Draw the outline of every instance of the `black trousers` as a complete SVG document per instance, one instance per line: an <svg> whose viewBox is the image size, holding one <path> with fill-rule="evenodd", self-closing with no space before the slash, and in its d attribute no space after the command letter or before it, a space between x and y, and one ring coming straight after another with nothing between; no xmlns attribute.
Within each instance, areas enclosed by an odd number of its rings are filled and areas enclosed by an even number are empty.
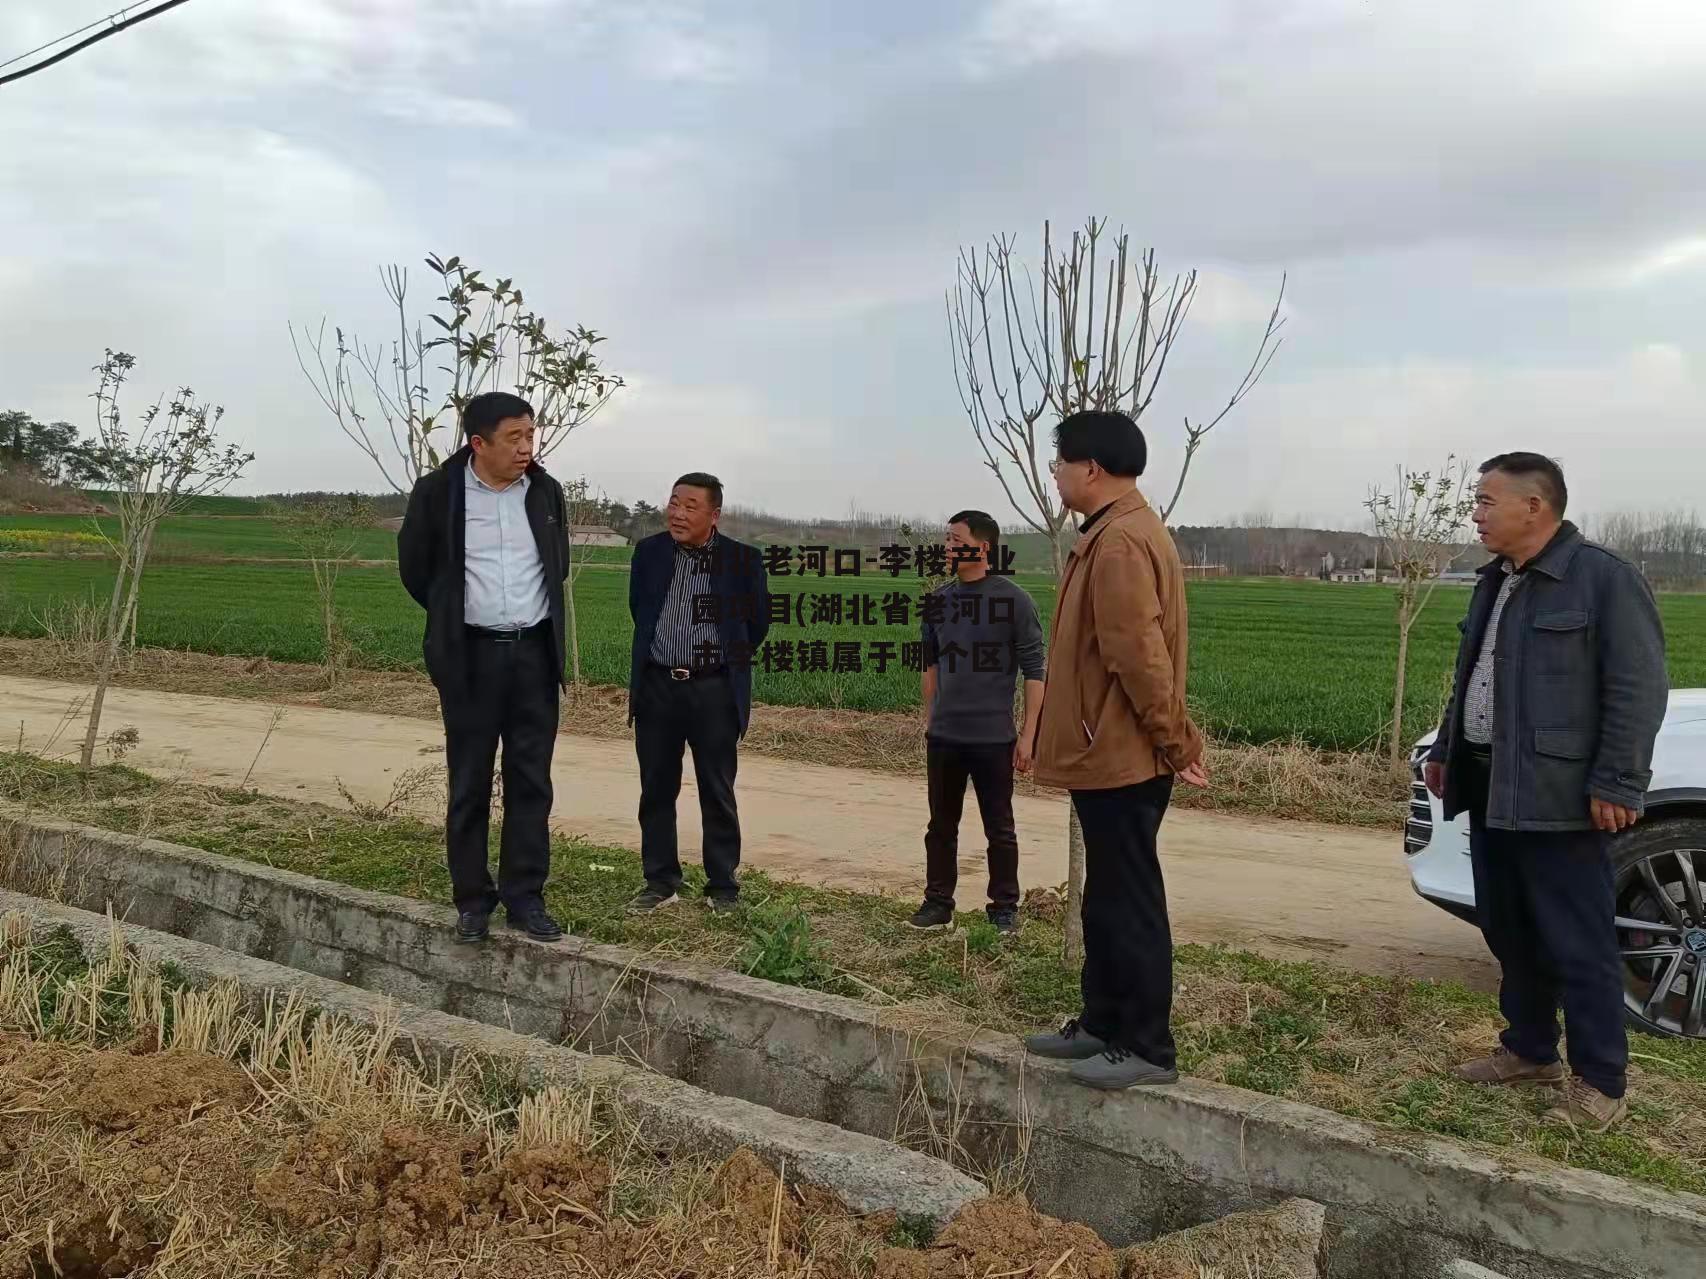
<svg viewBox="0 0 1706 1279"><path fill-rule="evenodd" d="M469 679L465 687L440 688L449 778L447 849L453 896L458 911L491 912L501 901L512 915L542 906L550 854L548 823L553 801L551 765L559 721L559 673L554 667L548 623L504 642L470 628L466 645ZM487 862L494 759L501 742L503 818L497 882L495 886Z"/></svg>
<svg viewBox="0 0 1706 1279"><path fill-rule="evenodd" d="M1173 1069L1177 1052L1169 1024L1173 987L1173 951L1163 878L1157 851L1157 835L1172 794L1173 777L1165 776L1123 788L1071 791L1071 797L1081 823L1086 847L1086 877L1082 906L1085 958L1082 975L1083 1026L1091 1035L1134 1052L1159 1068Z"/></svg>
<svg viewBox="0 0 1706 1279"><path fill-rule="evenodd" d="M1500 1008L1508 1027L1500 1038L1510 1051L1533 1062L1550 1063L1559 1059L1558 1011L1562 1007L1571 1070L1605 1095L1621 1098L1625 1093L1628 1046L1624 1020L1623 966L1615 926L1615 889L1606 834L1597 831L1525 832L1490 829L1485 825L1486 764L1468 761L1472 864L1477 907L1484 938L1501 967Z"/></svg>
<svg viewBox="0 0 1706 1279"><path fill-rule="evenodd" d="M1013 810L1013 744L961 744L930 739L927 743L927 786L930 815L925 837L927 876L925 900L953 908L958 875L958 837L968 779L974 788L987 842L989 903L996 908L1015 908L1020 900L1017 835Z"/></svg>
<svg viewBox="0 0 1706 1279"><path fill-rule="evenodd" d="M634 705L635 740L641 783L639 815L643 869L648 886L662 892L678 892L683 879L678 849L676 807L681 785L684 750L691 747L702 820L703 861L707 879L706 896L736 897L741 841L735 794L739 719L727 673L703 675L677 681L663 668L648 666L641 676Z"/></svg>

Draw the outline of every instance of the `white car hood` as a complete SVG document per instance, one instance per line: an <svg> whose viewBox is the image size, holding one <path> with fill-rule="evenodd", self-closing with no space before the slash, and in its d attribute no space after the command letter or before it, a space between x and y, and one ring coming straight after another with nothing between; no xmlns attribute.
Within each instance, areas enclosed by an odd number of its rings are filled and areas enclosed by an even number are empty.
<svg viewBox="0 0 1706 1279"><path fill-rule="evenodd" d="M1667 711L1664 721L1664 727L1706 721L1706 688L1705 689L1673 690L1670 695Z"/></svg>

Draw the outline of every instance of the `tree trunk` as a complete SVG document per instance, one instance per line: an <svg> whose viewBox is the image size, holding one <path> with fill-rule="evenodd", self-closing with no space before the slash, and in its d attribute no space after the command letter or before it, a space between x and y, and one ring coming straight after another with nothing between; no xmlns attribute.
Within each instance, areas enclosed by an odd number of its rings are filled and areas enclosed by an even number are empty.
<svg viewBox="0 0 1706 1279"><path fill-rule="evenodd" d="M565 585L565 594L568 648L570 654L572 674L572 683L578 686L582 681L582 674L578 640L578 630L574 583L574 578L572 573Z"/></svg>
<svg viewBox="0 0 1706 1279"><path fill-rule="evenodd" d="M127 635L126 651L133 653L137 646L137 630L139 607L139 589L140 565L144 563L150 550L153 530L151 526L142 536L134 557L134 562L138 570L132 573L129 597L126 608L126 617L122 629Z"/></svg>
<svg viewBox="0 0 1706 1279"><path fill-rule="evenodd" d="M1082 963L1084 956L1084 941L1082 911L1086 853L1083 833L1076 809L1068 799L1068 895L1063 934L1063 953L1065 961L1070 964Z"/></svg>
<svg viewBox="0 0 1706 1279"><path fill-rule="evenodd" d="M328 687L335 688L338 682L340 662L335 605L335 565L314 559L311 563L322 612L323 640L323 651Z"/></svg>
<svg viewBox="0 0 1706 1279"><path fill-rule="evenodd" d="M1084 956L1082 910L1082 899L1085 876L1085 847L1082 829L1076 810L1068 801L1068 868L1067 893L1063 926L1063 959L1070 964L1080 964ZM1058 592L1064 566L1060 543L1064 527L1050 539L1052 563Z"/></svg>
<svg viewBox="0 0 1706 1279"><path fill-rule="evenodd" d="M1404 762L1403 739L1403 715L1407 678L1407 660L1409 640L1413 619L1410 600L1401 596L1400 601L1398 653L1395 676L1392 727L1389 751L1391 764L1395 773L1402 770Z"/></svg>
<svg viewBox="0 0 1706 1279"><path fill-rule="evenodd" d="M129 555L121 557L108 610L107 623L97 663L95 686L80 756L80 769L86 773L92 769L106 692L123 638L122 622L124 615L121 610L125 596Z"/></svg>

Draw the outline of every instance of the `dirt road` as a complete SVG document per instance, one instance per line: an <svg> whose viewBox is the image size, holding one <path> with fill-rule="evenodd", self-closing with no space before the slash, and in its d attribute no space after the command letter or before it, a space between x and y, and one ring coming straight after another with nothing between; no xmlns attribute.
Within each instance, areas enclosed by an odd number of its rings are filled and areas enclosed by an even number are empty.
<svg viewBox="0 0 1706 1279"><path fill-rule="evenodd" d="M1231 944L1283 957L1325 959L1371 971L1457 978L1487 989L1496 978L1478 933L1413 896L1395 834L1177 810L1166 821L1162 846L1177 939ZM384 801L401 773L439 762L443 740L435 723L412 718L113 688L103 718L107 731L134 725L141 740L125 761L156 774L227 785L248 781L262 792L341 805L339 782L360 799ZM746 863L787 879L912 895L922 889L922 783L895 776L748 756L741 761L738 785ZM616 742L564 734L555 756L555 825L600 843L637 847L638 782L631 750ZM0 740L65 755L81 741L78 725L65 726L69 710L88 694L80 685L0 676ZM1058 884L1065 880L1065 798L1019 796L1015 801L1025 885ZM982 846L970 802L962 837L962 908L980 901ZM681 804L683 857L698 853L696 803L689 767Z"/></svg>

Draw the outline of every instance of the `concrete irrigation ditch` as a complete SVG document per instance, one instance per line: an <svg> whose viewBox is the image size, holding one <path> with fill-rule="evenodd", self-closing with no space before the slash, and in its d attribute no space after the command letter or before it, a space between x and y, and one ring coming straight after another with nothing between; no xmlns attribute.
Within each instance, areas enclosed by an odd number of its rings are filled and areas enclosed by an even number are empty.
<svg viewBox="0 0 1706 1279"><path fill-rule="evenodd" d="M1706 1200L1529 1160L1498 1158L1449 1142L1408 1136L1304 1106L1202 1081L1108 1096L1087 1094L1004 1038L905 1023L849 999L767 983L718 969L576 940L549 949L502 937L473 951L450 942L443 910L176 846L64 823L20 820L11 827L8 883L97 912L111 907L133 924L405 1001L419 1018L438 1012L611 1060L625 1057L704 1092L883 1141L894 1137L980 1170L1024 1166L1032 1202L1045 1213L1091 1226L1113 1245L1151 1238L1239 1211L1303 1197L1327 1206L1326 1272L1338 1279L1435 1279L1467 1257L1517 1279L1681 1279L1699 1274L1706 1254Z"/></svg>

